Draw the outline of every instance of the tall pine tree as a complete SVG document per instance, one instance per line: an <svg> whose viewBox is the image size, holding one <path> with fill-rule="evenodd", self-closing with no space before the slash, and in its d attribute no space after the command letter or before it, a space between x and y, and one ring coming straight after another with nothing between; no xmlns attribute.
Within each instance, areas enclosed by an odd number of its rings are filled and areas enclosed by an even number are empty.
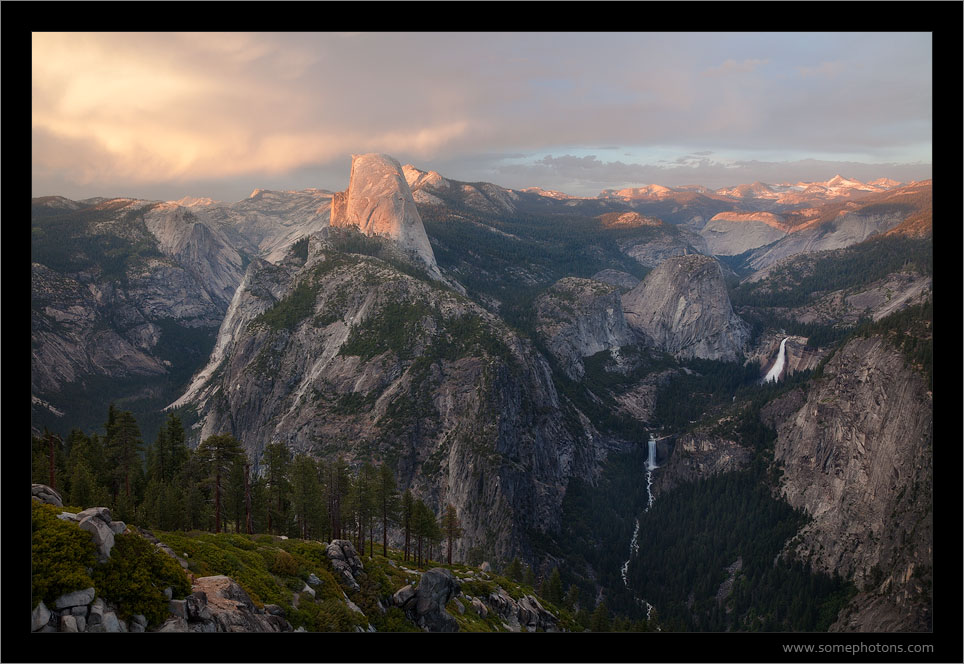
<svg viewBox="0 0 964 664"><path fill-rule="evenodd" d="M222 510L221 503L223 492L222 483L232 476L232 471L236 465L245 463L246 456L239 442L230 434L210 435L197 448L195 455L205 470L206 479L214 485L215 533L220 533L222 526ZM234 475L236 482L238 476Z"/></svg>

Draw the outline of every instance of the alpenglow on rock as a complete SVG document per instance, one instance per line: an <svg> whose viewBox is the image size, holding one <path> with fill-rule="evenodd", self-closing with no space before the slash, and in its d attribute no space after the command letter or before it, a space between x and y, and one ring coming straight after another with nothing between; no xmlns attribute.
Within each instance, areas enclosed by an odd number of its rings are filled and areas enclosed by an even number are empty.
<svg viewBox="0 0 964 664"><path fill-rule="evenodd" d="M669 258L663 261L634 289L622 296L624 314L627 324L650 344L681 358L697 358L730 361L738 360L749 337L749 326L733 312L719 263L711 257L700 255L688 255Z"/></svg>
<svg viewBox="0 0 964 664"><path fill-rule="evenodd" d="M371 153L353 156L348 190L334 194L331 209L331 227L355 227L365 235L387 237L393 240L404 250L413 254L423 262L433 276L440 276L435 258L412 194L401 165L392 157L382 154Z"/></svg>

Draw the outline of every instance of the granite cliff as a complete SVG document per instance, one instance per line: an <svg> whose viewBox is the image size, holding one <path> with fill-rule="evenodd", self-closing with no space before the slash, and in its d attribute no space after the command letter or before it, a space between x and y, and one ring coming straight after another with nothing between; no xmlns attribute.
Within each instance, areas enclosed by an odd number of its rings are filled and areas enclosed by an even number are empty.
<svg viewBox="0 0 964 664"><path fill-rule="evenodd" d="M585 371L582 360L601 351L613 349L636 342L624 318L618 288L604 283L587 279L565 278L552 286L534 302L537 330L545 342L549 351L569 377L575 380L581 379Z"/></svg>
<svg viewBox="0 0 964 664"><path fill-rule="evenodd" d="M769 405L763 415L776 429L775 461L783 470L779 491L792 506L805 510L813 519L788 545L786 551L808 561L819 569L853 579L860 592L848 608L844 609L831 629L842 631L917 631L931 629L931 592L933 553L933 432L932 397L922 376L880 336L853 339L835 353L823 369L823 375L804 390L796 390Z"/></svg>
<svg viewBox="0 0 964 664"><path fill-rule="evenodd" d="M621 297L626 323L648 343L677 356L733 361L740 357L749 335L749 326L734 313L728 297L721 268L715 259L701 255L690 255L666 259L634 288Z"/></svg>
<svg viewBox="0 0 964 664"><path fill-rule="evenodd" d="M334 194L331 209L331 227L354 227L367 236L382 236L390 238L401 248L419 259L434 277L439 275L437 264L420 216L401 165L388 155L373 154L353 155L348 190Z"/></svg>

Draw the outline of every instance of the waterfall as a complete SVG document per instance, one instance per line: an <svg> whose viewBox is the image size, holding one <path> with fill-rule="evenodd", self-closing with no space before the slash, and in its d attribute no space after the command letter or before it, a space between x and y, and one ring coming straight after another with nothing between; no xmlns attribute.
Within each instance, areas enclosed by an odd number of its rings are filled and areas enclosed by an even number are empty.
<svg viewBox="0 0 964 664"><path fill-rule="evenodd" d="M655 462L656 445L657 441L651 432L648 444L648 459L646 465L647 484L648 502L644 512L648 511L654 502L654 498L652 492L652 471L658 468ZM635 519L635 527L630 546L630 556L623 564L621 570L621 574L624 585L628 590L629 586L627 577L628 567L634 555L638 554L638 550L639 519ZM647 621L650 617L653 606L643 599L636 597L636 601L647 606Z"/></svg>
<svg viewBox="0 0 964 664"><path fill-rule="evenodd" d="M785 364L785 346L789 337L782 339L779 351L778 357L775 363L763 380L764 383L769 382L774 382L778 379L782 372Z"/></svg>

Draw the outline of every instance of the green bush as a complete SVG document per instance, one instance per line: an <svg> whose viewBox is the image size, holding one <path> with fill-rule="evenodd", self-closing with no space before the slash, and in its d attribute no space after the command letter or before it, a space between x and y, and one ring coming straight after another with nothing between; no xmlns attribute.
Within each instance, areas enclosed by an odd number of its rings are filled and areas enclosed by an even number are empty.
<svg viewBox="0 0 964 664"><path fill-rule="evenodd" d="M281 576L296 576L298 572L298 564L294 557L285 550L278 550L275 555L270 568L271 573Z"/></svg>
<svg viewBox="0 0 964 664"><path fill-rule="evenodd" d="M108 562L98 566L93 575L98 595L117 607L121 616L126 618L138 614L143 614L151 625L159 624L168 616L168 601L162 591L169 586L175 598L182 598L191 592L191 586L182 568L173 558L159 551L149 542L138 535L118 534Z"/></svg>
<svg viewBox="0 0 964 664"><path fill-rule="evenodd" d="M367 620L360 614L349 609L342 601L334 599L319 601L314 601L304 598L297 609L291 609L288 613L288 619L294 628L302 627L311 632L354 632L357 625L367 629Z"/></svg>
<svg viewBox="0 0 964 664"><path fill-rule="evenodd" d="M154 532L157 537L176 551L188 553L192 566L199 576L218 575L223 574L231 577L247 592L256 606L267 604L289 605L291 594L282 580L271 574L269 568L276 558L273 549L260 547L253 551L235 547L235 543L242 542L242 547L247 547L253 541L246 536L231 534L215 534L199 532Z"/></svg>
<svg viewBox="0 0 964 664"><path fill-rule="evenodd" d="M378 632L418 632L422 631L411 622L406 616L403 610L394 606L387 609L386 613L383 616L379 610L371 614L371 620L372 624Z"/></svg>
<svg viewBox="0 0 964 664"><path fill-rule="evenodd" d="M96 549L90 533L78 527L76 523L58 519L59 508L31 500L32 533L31 552L32 576L32 606L36 606L41 599L47 604L52 604L55 599L63 594L92 587L95 583L86 570L96 565Z"/></svg>

